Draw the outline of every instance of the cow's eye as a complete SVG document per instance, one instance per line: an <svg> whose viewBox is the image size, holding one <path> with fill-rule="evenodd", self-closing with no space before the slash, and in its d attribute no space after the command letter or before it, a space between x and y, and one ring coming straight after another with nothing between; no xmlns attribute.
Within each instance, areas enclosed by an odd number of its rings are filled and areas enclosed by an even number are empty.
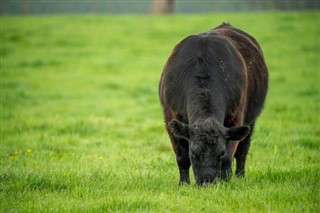
<svg viewBox="0 0 320 213"><path fill-rule="evenodd" d="M202 146L198 143L194 143L196 142L192 143L190 148L191 148L192 155L193 154L197 156L201 155L202 151Z"/></svg>

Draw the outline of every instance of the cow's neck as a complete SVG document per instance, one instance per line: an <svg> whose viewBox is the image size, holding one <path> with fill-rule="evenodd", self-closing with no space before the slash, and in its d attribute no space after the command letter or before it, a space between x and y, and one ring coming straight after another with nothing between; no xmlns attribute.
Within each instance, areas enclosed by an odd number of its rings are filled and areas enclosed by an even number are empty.
<svg viewBox="0 0 320 213"><path fill-rule="evenodd" d="M201 89L189 95L187 107L189 124L194 124L197 120L202 119L209 119L207 118L213 119L217 122L221 124L225 123L224 122L225 116L225 100L222 96L221 93L215 94L214 94L207 89Z"/></svg>

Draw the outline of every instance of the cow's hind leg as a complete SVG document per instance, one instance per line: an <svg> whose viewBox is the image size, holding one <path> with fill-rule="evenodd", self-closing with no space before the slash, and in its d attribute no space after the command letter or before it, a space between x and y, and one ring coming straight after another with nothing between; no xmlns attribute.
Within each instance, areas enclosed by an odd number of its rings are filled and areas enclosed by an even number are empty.
<svg viewBox="0 0 320 213"><path fill-rule="evenodd" d="M190 184L189 171L191 165L188 153L189 151L189 146L188 141L176 137L169 133L170 138L172 143L173 148L175 152L176 156L177 163L179 168L180 178L179 185L183 185L185 183Z"/></svg>
<svg viewBox="0 0 320 213"><path fill-rule="evenodd" d="M236 159L236 171L235 173L237 177L243 177L245 174L245 168L246 158L248 153L249 147L250 149L251 137L253 132L254 126L254 124L249 126L252 128L249 134L243 141L239 142L236 152L234 156Z"/></svg>

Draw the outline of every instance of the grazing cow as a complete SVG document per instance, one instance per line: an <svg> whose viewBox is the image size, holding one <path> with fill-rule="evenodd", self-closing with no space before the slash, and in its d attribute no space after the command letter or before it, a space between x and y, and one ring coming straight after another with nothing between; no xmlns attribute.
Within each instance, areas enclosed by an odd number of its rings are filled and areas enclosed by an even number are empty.
<svg viewBox="0 0 320 213"><path fill-rule="evenodd" d="M176 45L164 68L159 85L159 94L164 115L165 126L172 143L180 173L180 184L190 183L189 174L190 164L192 167L196 182L200 185L207 185L219 179L226 180L231 176L232 160L234 156L236 160L236 176L243 176L245 171L245 163L255 122L263 107L268 87L268 73L261 48L255 39L250 35L228 24L223 24L205 33L189 36Z"/></svg>

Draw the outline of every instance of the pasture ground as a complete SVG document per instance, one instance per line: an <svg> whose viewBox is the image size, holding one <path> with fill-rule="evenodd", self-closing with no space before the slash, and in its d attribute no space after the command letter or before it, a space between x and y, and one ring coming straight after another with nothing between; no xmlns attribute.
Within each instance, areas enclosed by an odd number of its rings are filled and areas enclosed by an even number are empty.
<svg viewBox="0 0 320 213"><path fill-rule="evenodd" d="M1 73L1 129L0 212L319 212L320 166L319 162L320 132L319 104L320 100L319 85L319 56L320 16L317 12L305 12L221 13L210 15L136 16L132 15L122 16L53 16L1 17L0 35ZM165 62L175 44L188 35L206 31L218 25L225 20L255 36L262 46L270 73L270 87L265 108L257 123L247 163L247 176L242 179L233 178L228 184L221 183L205 188L196 188L194 184L178 187L178 172L173 151L163 125L163 120L158 97L158 82Z"/></svg>

